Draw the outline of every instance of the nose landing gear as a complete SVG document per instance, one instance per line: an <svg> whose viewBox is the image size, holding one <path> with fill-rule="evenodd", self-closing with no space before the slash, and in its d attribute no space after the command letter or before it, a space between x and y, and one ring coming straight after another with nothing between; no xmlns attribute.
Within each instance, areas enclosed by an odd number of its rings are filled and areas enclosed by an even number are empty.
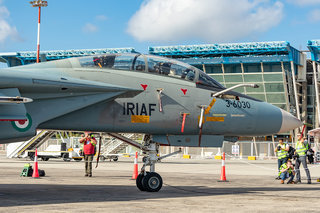
<svg viewBox="0 0 320 213"><path fill-rule="evenodd" d="M143 144L138 143L122 135L115 133L108 133L109 135L125 142L142 150L145 155L146 153L146 155L143 159L143 165L141 169L141 171L136 180L136 185L139 190L144 191L151 192L155 192L159 191L162 187L163 183L163 181L161 177L158 173L155 172L155 164L162 159L176 154L181 152L181 148L177 151L161 157L158 156L159 150L159 144L152 140L150 135L145 135L144 141ZM146 166L150 166L150 172L146 171Z"/></svg>
<svg viewBox="0 0 320 213"><path fill-rule="evenodd" d="M161 176L157 173L155 171L155 163L159 160L158 154L159 148L159 144L158 144L153 141L148 137L146 137L144 141L144 147L145 153L148 155L143 158L143 167L141 168L141 172L138 176L136 180L136 184L138 188L142 191L152 192L156 192L160 190L162 187L163 182ZM150 166L150 172L146 172L146 166Z"/></svg>
<svg viewBox="0 0 320 213"><path fill-rule="evenodd" d="M178 151L159 157L158 154L159 148L159 144L151 140L149 139L151 138L146 137L144 141L145 150L145 154L147 154L148 155L143 158L143 167L141 168L141 172L138 176L136 180L136 184L138 188L142 191L152 192L156 192L160 190L162 186L163 182L161 176L157 173L155 171L155 164L161 160L165 158L176 154L181 152L181 147ZM150 166L150 172L146 172L146 166Z"/></svg>

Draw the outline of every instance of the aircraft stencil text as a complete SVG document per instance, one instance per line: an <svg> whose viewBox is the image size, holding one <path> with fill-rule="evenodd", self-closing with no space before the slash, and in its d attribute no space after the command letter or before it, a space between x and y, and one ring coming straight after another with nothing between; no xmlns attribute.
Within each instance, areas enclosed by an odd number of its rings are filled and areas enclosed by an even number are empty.
<svg viewBox="0 0 320 213"><path fill-rule="evenodd" d="M128 103L123 103L123 115L147 115L151 116L152 115L152 111L155 111L156 105L156 104L135 103L127 102Z"/></svg>

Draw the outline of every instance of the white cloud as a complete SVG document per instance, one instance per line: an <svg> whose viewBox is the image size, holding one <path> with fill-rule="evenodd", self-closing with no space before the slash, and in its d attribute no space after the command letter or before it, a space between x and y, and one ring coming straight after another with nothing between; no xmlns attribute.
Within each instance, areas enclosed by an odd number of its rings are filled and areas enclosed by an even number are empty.
<svg viewBox="0 0 320 213"><path fill-rule="evenodd" d="M21 39L16 28L16 27L10 25L8 21L7 22L8 17L9 19L10 13L6 7L0 5L0 38L0 43L3 44L9 39L13 40L14 41L21 41ZM2 1L0 1L0 3L1 5Z"/></svg>
<svg viewBox="0 0 320 213"><path fill-rule="evenodd" d="M255 33L260 33L268 30L279 23L282 18L283 8L283 4L278 1L272 3L268 0L180 0L146 0L141 6L139 10L132 16L128 24L127 32L140 41L177 41L183 39L202 39L206 41L215 42L229 41L246 37Z"/></svg>
<svg viewBox="0 0 320 213"><path fill-rule="evenodd" d="M90 23L86 23L83 27L82 30L83 32L88 33L93 33L98 31L98 30L97 26L94 25Z"/></svg>
<svg viewBox="0 0 320 213"><path fill-rule="evenodd" d="M100 21L104 21L108 19L105 15L98 15L94 18L96 18L96 20Z"/></svg>
<svg viewBox="0 0 320 213"><path fill-rule="evenodd" d="M314 22L319 22L320 20L320 10L318 9L316 9L312 11L308 14L308 17L309 21Z"/></svg>
<svg viewBox="0 0 320 213"><path fill-rule="evenodd" d="M290 3L292 3L303 6L304 5L313 5L320 4L320 0L286 0Z"/></svg>

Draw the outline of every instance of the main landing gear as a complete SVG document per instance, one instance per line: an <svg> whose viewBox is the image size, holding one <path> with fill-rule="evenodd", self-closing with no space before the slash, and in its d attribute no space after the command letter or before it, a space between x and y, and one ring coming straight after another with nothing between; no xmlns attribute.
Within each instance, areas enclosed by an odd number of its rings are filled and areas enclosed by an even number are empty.
<svg viewBox="0 0 320 213"><path fill-rule="evenodd" d="M176 154L182 151L180 150L161 157L158 156L159 150L159 144L152 140L150 135L145 135L144 141L143 144L138 143L117 133L108 133L109 135L125 142L142 150L145 155L146 155L143 159L143 165L141 169L141 171L136 180L136 185L139 190L144 191L151 192L155 192L159 191L162 187L163 181L161 177L158 173L155 172L155 164L162 159ZM146 171L146 166L150 166L150 170Z"/></svg>

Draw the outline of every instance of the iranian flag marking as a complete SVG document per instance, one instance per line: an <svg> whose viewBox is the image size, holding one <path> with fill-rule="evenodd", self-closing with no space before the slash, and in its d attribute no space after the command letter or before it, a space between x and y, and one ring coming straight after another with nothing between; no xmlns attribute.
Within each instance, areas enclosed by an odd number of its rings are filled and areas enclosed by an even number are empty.
<svg viewBox="0 0 320 213"><path fill-rule="evenodd" d="M13 127L17 130L21 132L25 132L25 131L29 130L32 124L32 120L30 115L28 114L26 115L27 119L27 120L12 121L11 123Z"/></svg>

